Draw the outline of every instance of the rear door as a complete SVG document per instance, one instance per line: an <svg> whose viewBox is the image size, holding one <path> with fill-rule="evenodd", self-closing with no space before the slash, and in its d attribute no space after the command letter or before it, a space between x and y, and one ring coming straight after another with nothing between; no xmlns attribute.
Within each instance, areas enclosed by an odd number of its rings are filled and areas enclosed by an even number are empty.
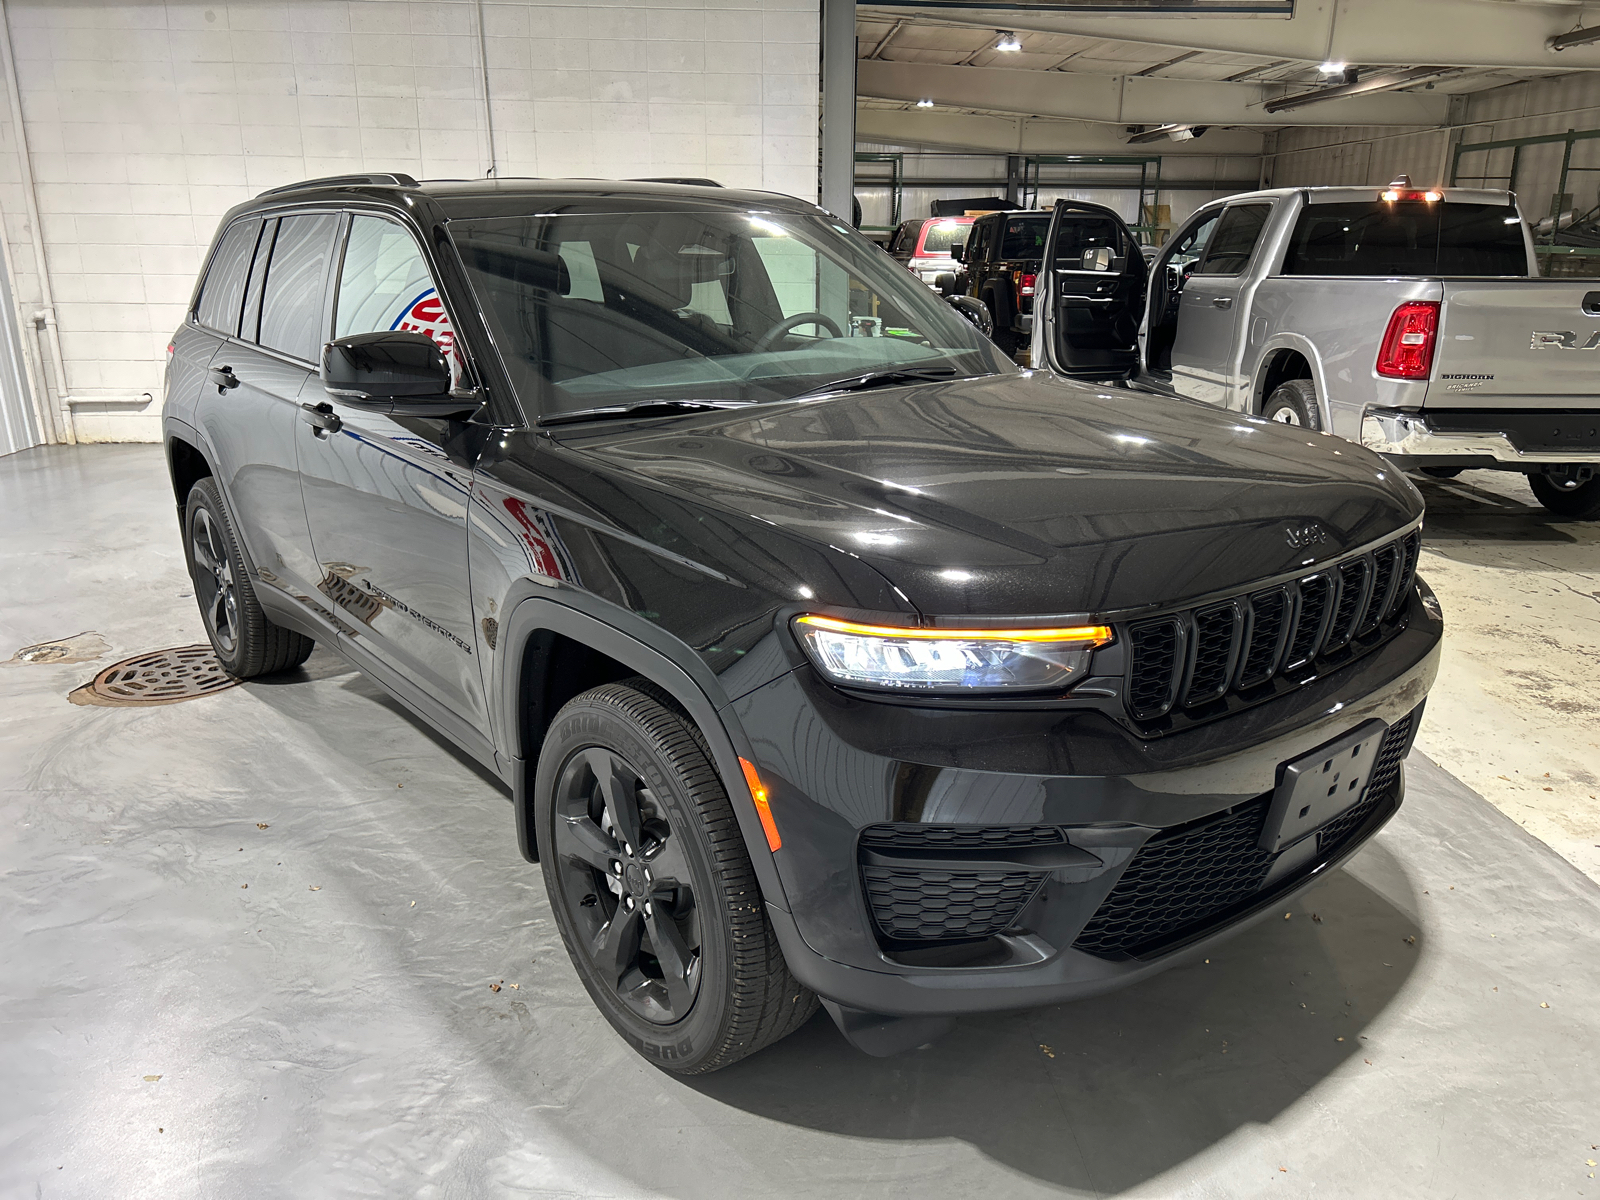
<svg viewBox="0 0 1600 1200"><path fill-rule="evenodd" d="M349 622L353 639L480 733L487 728L484 694L476 656L468 572L467 527L475 453L467 448L481 443L482 428L446 418L393 416L328 395L314 375L302 397L302 419L297 432L304 504L320 573L317 587ZM428 333L454 363L460 364L454 327L422 249L410 229L385 216L358 212L350 217L336 266L331 337L399 329ZM313 338L318 352L330 335L329 317L319 306Z"/></svg>
<svg viewBox="0 0 1600 1200"><path fill-rule="evenodd" d="M1201 258L1182 287L1171 358L1172 386L1179 394L1210 403L1226 405L1233 394L1240 352L1238 332L1243 326L1248 305L1248 267L1261 240L1272 206L1268 202L1252 201L1226 206Z"/></svg>
<svg viewBox="0 0 1600 1200"><path fill-rule="evenodd" d="M1600 409L1600 280L1446 280L1436 359L1425 401L1426 409Z"/></svg>
<svg viewBox="0 0 1600 1200"><path fill-rule="evenodd" d="M298 595L315 585L316 574L298 481L295 445L299 396L311 369L307 361L277 349L274 343L260 344L262 292L269 275L275 275L279 289L301 290L321 300L336 217L328 212L267 217L258 232L245 290L242 320L232 311L212 319L226 321L225 338L211 358L207 381L201 388L194 417L211 450L215 468L242 541L262 581Z"/></svg>
<svg viewBox="0 0 1600 1200"><path fill-rule="evenodd" d="M1136 240L1118 213L1103 206L1065 199L1055 204L1040 266L1035 306L1034 360L1067 377L1097 379L1124 377L1133 373L1137 363L1137 338L1147 288L1147 267Z"/></svg>

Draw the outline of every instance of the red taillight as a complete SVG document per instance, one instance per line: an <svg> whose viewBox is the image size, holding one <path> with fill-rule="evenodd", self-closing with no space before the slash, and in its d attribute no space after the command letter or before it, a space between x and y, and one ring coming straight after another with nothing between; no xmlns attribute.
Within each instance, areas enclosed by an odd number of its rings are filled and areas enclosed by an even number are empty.
<svg viewBox="0 0 1600 1200"><path fill-rule="evenodd" d="M1021 294L1025 296L1031 296L1035 293L1036 274L1023 273L1020 278L1020 286Z"/></svg>
<svg viewBox="0 0 1600 1200"><path fill-rule="evenodd" d="M1013 281L1018 298L1035 295L1036 274L1025 273L1019 270L1013 272Z"/></svg>
<svg viewBox="0 0 1600 1200"><path fill-rule="evenodd" d="M1404 379L1427 379L1430 373L1435 346L1440 304L1435 301L1414 301L1401 304L1392 315L1382 341L1375 369L1380 376Z"/></svg>

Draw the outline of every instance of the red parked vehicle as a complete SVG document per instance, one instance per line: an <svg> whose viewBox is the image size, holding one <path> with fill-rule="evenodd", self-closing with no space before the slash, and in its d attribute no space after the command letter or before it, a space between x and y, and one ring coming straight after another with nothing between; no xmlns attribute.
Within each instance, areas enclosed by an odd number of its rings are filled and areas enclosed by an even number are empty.
<svg viewBox="0 0 1600 1200"><path fill-rule="evenodd" d="M892 234L887 247L889 253L930 286L937 288L939 275L954 275L960 268L958 261L950 255L952 247L966 242L974 217L918 218L902 222Z"/></svg>

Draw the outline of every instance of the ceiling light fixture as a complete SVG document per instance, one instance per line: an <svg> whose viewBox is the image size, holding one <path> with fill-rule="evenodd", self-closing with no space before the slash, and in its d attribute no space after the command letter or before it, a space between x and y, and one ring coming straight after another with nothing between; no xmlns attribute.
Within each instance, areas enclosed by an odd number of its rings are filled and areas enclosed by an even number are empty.
<svg viewBox="0 0 1600 1200"><path fill-rule="evenodd" d="M1018 52L1022 49L1021 44L1015 33L1007 31L1001 31L995 49L1001 52Z"/></svg>
<svg viewBox="0 0 1600 1200"><path fill-rule="evenodd" d="M1347 63L1339 62L1329 60L1322 63L1318 69L1323 76L1329 76L1340 75L1345 71Z"/></svg>
<svg viewBox="0 0 1600 1200"><path fill-rule="evenodd" d="M1577 28L1565 34L1550 38L1546 43L1548 51L1559 52L1572 47L1590 44L1600 40L1600 27Z"/></svg>
<svg viewBox="0 0 1600 1200"><path fill-rule="evenodd" d="M928 98L918 99L916 103L916 107L921 108L932 108L934 104L933 100Z"/></svg>

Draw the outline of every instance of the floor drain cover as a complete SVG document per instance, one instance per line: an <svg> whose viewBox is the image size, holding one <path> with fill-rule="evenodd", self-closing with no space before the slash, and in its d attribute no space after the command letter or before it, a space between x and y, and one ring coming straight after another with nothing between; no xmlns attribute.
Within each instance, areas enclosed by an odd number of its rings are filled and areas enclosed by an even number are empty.
<svg viewBox="0 0 1600 1200"><path fill-rule="evenodd" d="M116 663L102 671L89 683L70 693L69 699L76 704L106 706L139 706L175 703L222 691L240 683L222 669L209 643L154 651Z"/></svg>

